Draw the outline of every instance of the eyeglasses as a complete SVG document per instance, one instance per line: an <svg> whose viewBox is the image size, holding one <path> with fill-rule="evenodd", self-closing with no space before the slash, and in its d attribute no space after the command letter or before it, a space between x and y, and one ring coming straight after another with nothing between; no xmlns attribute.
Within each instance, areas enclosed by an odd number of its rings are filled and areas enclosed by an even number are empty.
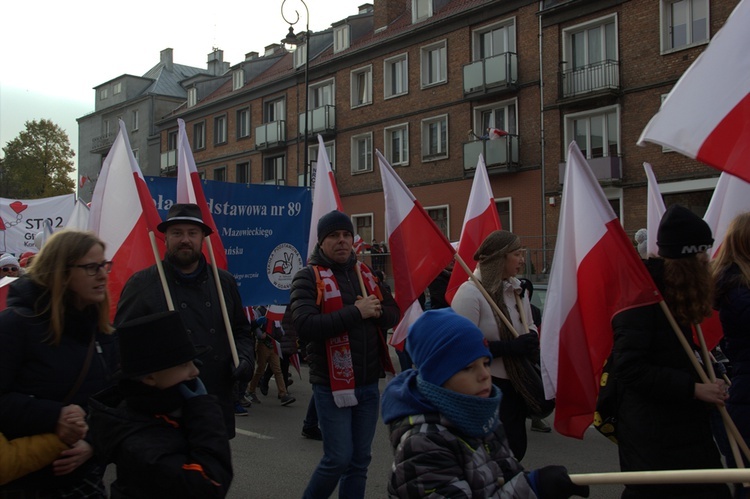
<svg viewBox="0 0 750 499"><path fill-rule="evenodd" d="M0 268L3 272L14 272L19 270L19 267L18 267L12 266L14 267L4 267Z"/></svg>
<svg viewBox="0 0 750 499"><path fill-rule="evenodd" d="M112 261L106 261L100 264L98 263L93 263L82 265L71 265L70 268L75 267L84 269L88 276L96 276L102 268L108 275L111 271L113 263Z"/></svg>

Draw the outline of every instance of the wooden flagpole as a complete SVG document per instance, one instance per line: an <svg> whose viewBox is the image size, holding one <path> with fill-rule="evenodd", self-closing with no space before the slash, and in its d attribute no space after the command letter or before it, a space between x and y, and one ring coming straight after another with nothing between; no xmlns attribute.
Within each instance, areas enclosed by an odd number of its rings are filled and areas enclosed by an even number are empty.
<svg viewBox="0 0 750 499"><path fill-rule="evenodd" d="M617 484L631 485L640 484L664 484L677 483L681 484L694 483L738 483L750 480L750 470L744 469L696 469L691 470L644 471L580 474L573 474L569 475L572 482L579 485L594 485Z"/></svg>
<svg viewBox="0 0 750 499"><path fill-rule="evenodd" d="M158 272L169 311L174 311L174 306L173 302L166 278L161 257L159 253L154 233L153 231L149 230L149 236Z"/></svg>
<svg viewBox="0 0 750 499"><path fill-rule="evenodd" d="M228 314L225 300L221 283L211 240L209 236L205 236L205 240L208 248L215 282L219 299L222 315L224 322L233 361L235 367L239 367L239 360L231 323Z"/></svg>

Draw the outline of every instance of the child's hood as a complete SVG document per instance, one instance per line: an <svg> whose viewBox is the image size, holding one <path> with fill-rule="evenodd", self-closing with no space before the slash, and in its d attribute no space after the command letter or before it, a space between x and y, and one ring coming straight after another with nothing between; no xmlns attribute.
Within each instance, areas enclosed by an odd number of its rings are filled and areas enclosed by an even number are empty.
<svg viewBox="0 0 750 499"><path fill-rule="evenodd" d="M427 400L419 391L417 387L417 378L418 372L414 369L409 369L401 373L389 382L383 393L382 400L382 415L384 423L389 424L407 416L421 414L434 413L438 412L434 405Z"/></svg>

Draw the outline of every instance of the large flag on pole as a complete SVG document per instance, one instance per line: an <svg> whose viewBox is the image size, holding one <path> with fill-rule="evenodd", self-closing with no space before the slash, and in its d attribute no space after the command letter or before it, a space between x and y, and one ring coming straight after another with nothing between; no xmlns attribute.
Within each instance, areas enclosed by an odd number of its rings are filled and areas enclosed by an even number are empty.
<svg viewBox="0 0 750 499"><path fill-rule="evenodd" d="M196 166L185 128L185 124L182 119L178 119L177 162L177 203L193 203L199 206L204 223L213 229L213 233L209 236L215 253L214 257L218 267L227 270L227 258L219 232L214 221L204 194L200 176ZM203 250L208 262L212 262L211 257L206 253L210 250L205 244Z"/></svg>
<svg viewBox="0 0 750 499"><path fill-rule="evenodd" d="M318 142L319 144L315 176L312 184L312 212L307 257L310 256L317 242L317 224L320 218L331 211L336 210L343 212L343 206L339 196L334 176L322 137L318 134Z"/></svg>
<svg viewBox="0 0 750 499"><path fill-rule="evenodd" d="M720 176L707 210L705 214L704 219L711 229L715 241L709 256L713 259L721 246L730 222L739 214L750 211L750 183L738 177L724 172ZM750 157L746 163L750 165Z"/></svg>
<svg viewBox="0 0 750 499"><path fill-rule="evenodd" d="M715 36L706 49L685 72L662 105L660 110L650 121L642 133L638 143L651 142L666 146L690 157L750 181L750 171L747 160L750 156L750 75L750 0L741 0L722 28Z"/></svg>
<svg viewBox="0 0 750 499"><path fill-rule="evenodd" d="M657 238L658 227L666 208L657 183L652 167L649 163L645 162L643 164L648 180L647 217L647 249L648 255L654 257L658 255Z"/></svg>
<svg viewBox="0 0 750 499"><path fill-rule="evenodd" d="M387 232L393 270L395 298L401 310L402 318L414 315L407 312L412 305L419 307L418 298L431 282L453 259L455 251L446 237L436 225L380 152L376 150L383 187L386 211L385 215ZM397 346L404 341L406 332L403 327L395 330L390 343Z"/></svg>
<svg viewBox="0 0 750 499"><path fill-rule="evenodd" d="M556 397L555 428L562 434L580 439L592 422L602 369L613 343L611 320L615 314L627 308L660 302L660 295L577 145L573 141L568 151L557 240L551 271L544 316L544 332L541 336L541 361L545 393L548 398Z"/></svg>
<svg viewBox="0 0 750 499"><path fill-rule="evenodd" d="M106 257L114 262L108 284L111 303L110 313L113 318L120 294L125 283L132 274L156 263L149 236L149 231L153 231L157 237L160 254L164 252L163 235L155 229L161 221L152 198L131 148L124 122L119 119L119 131L104 162L93 193L88 228L96 233L107 244Z"/></svg>
<svg viewBox="0 0 750 499"><path fill-rule="evenodd" d="M476 266L473 255L484 240L491 232L501 229L501 225L483 156L480 154L478 160L474 178L457 251L472 272ZM455 266L446 289L445 298L449 304L461 285L469 278L462 266Z"/></svg>

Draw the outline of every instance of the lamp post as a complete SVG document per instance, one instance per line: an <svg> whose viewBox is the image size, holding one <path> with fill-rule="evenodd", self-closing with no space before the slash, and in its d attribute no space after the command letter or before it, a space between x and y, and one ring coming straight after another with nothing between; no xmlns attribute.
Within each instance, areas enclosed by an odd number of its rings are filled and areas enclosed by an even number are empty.
<svg viewBox="0 0 750 499"><path fill-rule="evenodd" d="M309 71L310 49L309 12L308 8L304 0L299 0L305 8L306 14L306 24L304 33L299 33L295 35L293 27L300 19L299 12L295 10L296 19L291 23L285 16L283 11L286 0L281 3L281 13L282 17L289 25L289 30L282 42L283 43L299 47L304 41L305 51L305 69L304 73L305 97L305 105L304 114L305 118L304 133L304 158L303 183L307 187L309 178L308 174L309 170L308 145L309 119Z"/></svg>

